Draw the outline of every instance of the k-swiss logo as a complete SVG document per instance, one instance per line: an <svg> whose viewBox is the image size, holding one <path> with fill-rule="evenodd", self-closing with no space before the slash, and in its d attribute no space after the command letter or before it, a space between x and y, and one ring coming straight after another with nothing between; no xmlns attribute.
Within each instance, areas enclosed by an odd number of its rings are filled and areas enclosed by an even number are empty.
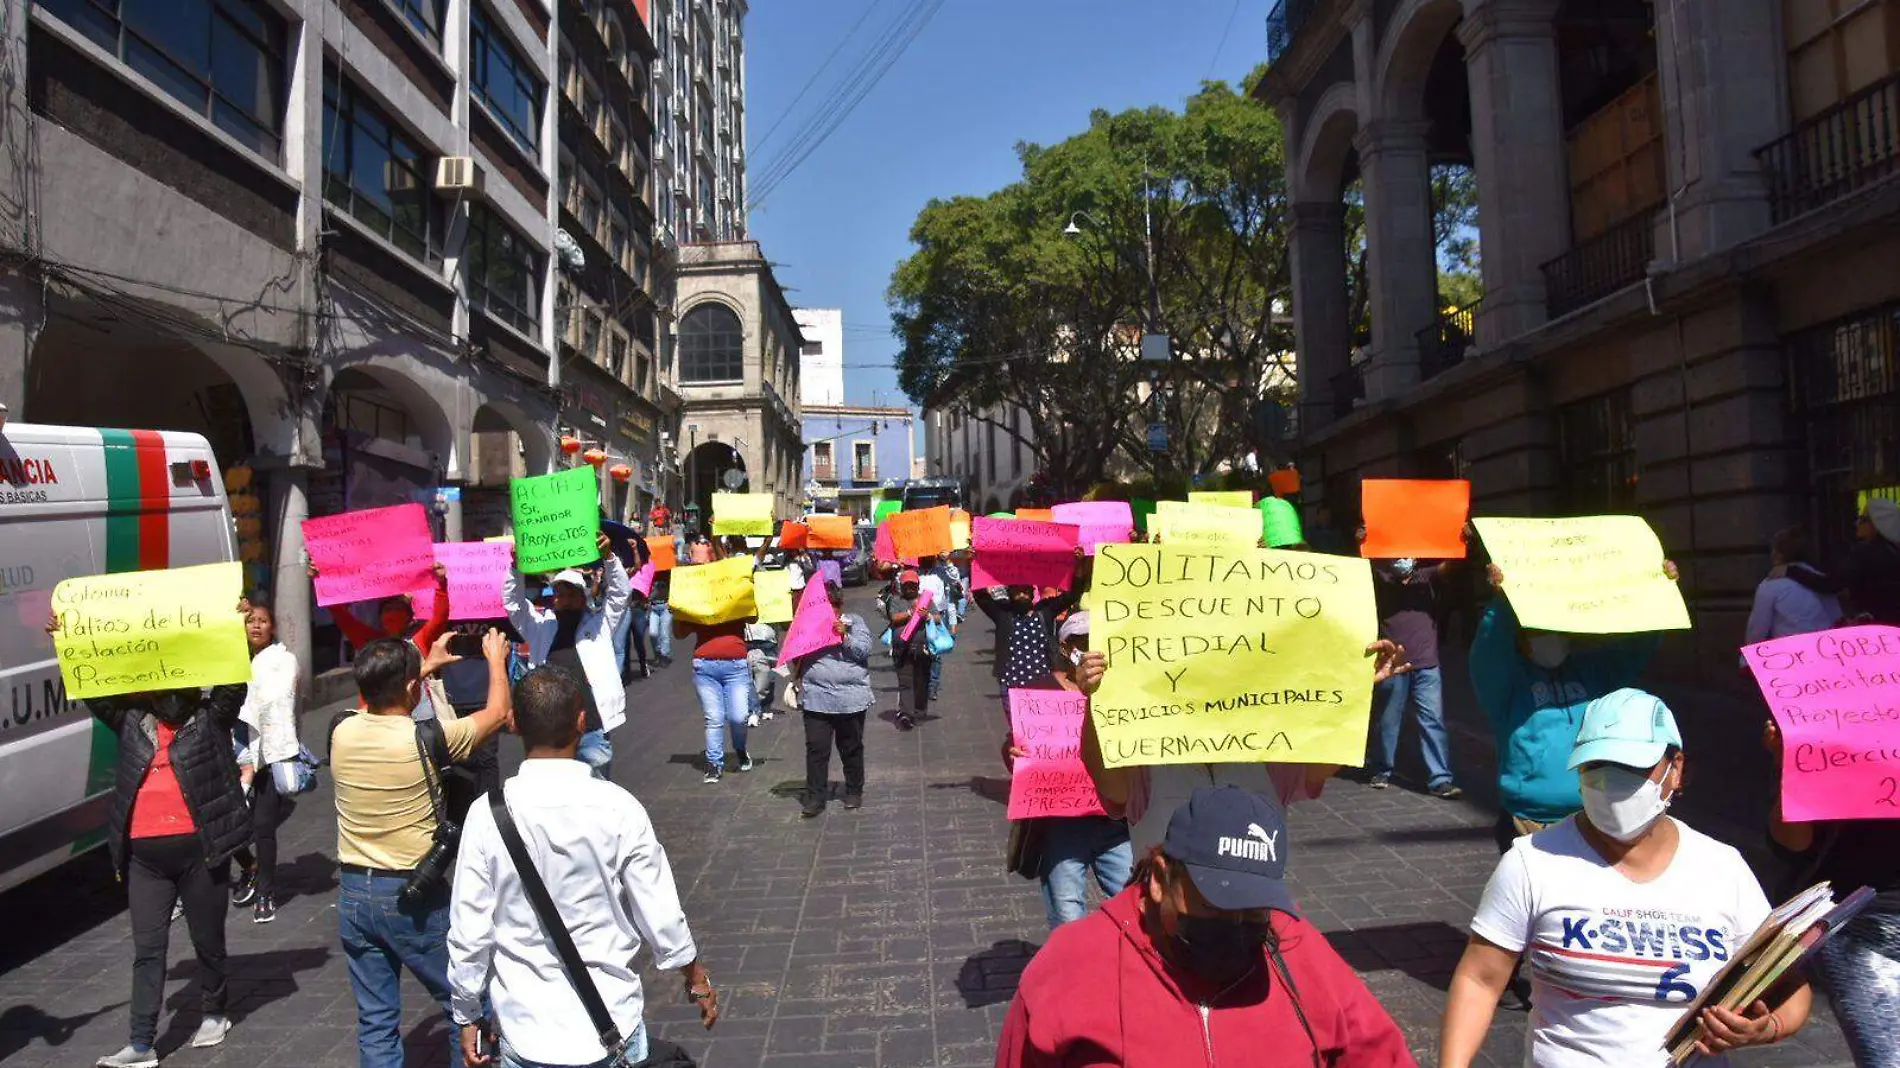
<svg viewBox="0 0 1900 1068"><path fill-rule="evenodd" d="M1245 837L1219 837L1217 845L1217 856L1234 856L1264 862L1277 862L1277 832L1270 834L1257 824L1248 824Z"/></svg>

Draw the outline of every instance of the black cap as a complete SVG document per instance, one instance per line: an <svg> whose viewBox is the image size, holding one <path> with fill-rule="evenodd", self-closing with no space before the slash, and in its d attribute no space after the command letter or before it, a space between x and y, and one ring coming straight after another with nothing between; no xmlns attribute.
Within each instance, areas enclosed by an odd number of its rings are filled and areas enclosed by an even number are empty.
<svg viewBox="0 0 1900 1068"><path fill-rule="evenodd" d="M1289 837L1281 808L1260 795L1232 785L1200 787L1173 814L1163 846L1163 853L1184 865L1196 889L1213 907L1230 912L1266 908L1298 914L1284 880Z"/></svg>

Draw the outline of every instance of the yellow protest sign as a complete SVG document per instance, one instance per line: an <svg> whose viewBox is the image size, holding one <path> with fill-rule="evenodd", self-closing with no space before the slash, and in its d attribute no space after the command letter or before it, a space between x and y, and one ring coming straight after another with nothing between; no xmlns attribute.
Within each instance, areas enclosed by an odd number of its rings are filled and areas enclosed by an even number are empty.
<svg viewBox="0 0 1900 1068"><path fill-rule="evenodd" d="M1188 494L1189 503L1221 507L1252 509L1256 506L1252 491L1242 490L1240 491L1195 491Z"/></svg>
<svg viewBox="0 0 1900 1068"><path fill-rule="evenodd" d="M711 503L713 518L713 534L719 535L768 536L775 532L774 512L775 498L770 494L713 493Z"/></svg>
<svg viewBox="0 0 1900 1068"><path fill-rule="evenodd" d="M1663 573L1664 554L1655 533L1640 516L1600 516L1576 518L1483 518L1472 520L1492 561L1504 575L1503 590L1522 627L1589 634L1614 634L1690 628L1688 613L1678 587Z"/></svg>
<svg viewBox="0 0 1900 1068"><path fill-rule="evenodd" d="M705 564L676 567L671 572L671 611L692 623L711 624L748 618L756 613L753 571L754 561L750 556L740 556Z"/></svg>
<svg viewBox="0 0 1900 1068"><path fill-rule="evenodd" d="M221 563L166 570L128 572L64 580L55 587L50 604L61 625L53 642L69 699L81 700L150 690L185 689L249 681L251 673L243 616L236 611L242 589L241 564Z"/></svg>
<svg viewBox="0 0 1900 1068"><path fill-rule="evenodd" d="M972 518L970 514L961 510L953 510L950 521L951 541L951 551L956 552L970 549L972 544Z"/></svg>
<svg viewBox="0 0 1900 1068"><path fill-rule="evenodd" d="M1167 544L1188 544L1209 547L1255 547L1262 538L1263 522L1260 514L1250 508L1243 509L1219 505L1172 501L1157 502L1156 512L1150 521L1150 528Z"/></svg>
<svg viewBox="0 0 1900 1068"><path fill-rule="evenodd" d="M792 576L790 570L763 570L754 573L754 596L757 620L761 623L789 623L794 617L794 604L792 588Z"/></svg>
<svg viewBox="0 0 1900 1068"><path fill-rule="evenodd" d="M1272 761L1358 765L1363 761L1374 662L1363 653L1378 627L1370 565L1362 559L1254 548L1104 544L1098 547L1089 602L1092 647L1106 653L1109 668L1090 708L1106 766Z"/></svg>

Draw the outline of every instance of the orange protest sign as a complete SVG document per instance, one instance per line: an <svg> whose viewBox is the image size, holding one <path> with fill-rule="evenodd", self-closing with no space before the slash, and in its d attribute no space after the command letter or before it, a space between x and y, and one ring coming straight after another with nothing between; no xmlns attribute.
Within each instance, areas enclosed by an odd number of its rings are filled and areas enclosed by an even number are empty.
<svg viewBox="0 0 1900 1068"><path fill-rule="evenodd" d="M892 515L885 521L896 554L899 558L912 559L946 554L952 550L949 506L939 506L932 508L899 512Z"/></svg>
<svg viewBox="0 0 1900 1068"><path fill-rule="evenodd" d="M656 571L671 571L677 564L675 544L671 538L663 536L646 540L652 564Z"/></svg>
<svg viewBox="0 0 1900 1068"><path fill-rule="evenodd" d="M1362 508L1367 536L1361 546L1361 557L1387 559L1407 557L1460 559L1466 556L1466 546L1461 533L1468 519L1470 484L1464 480L1421 480L1367 479L1362 482Z"/></svg>
<svg viewBox="0 0 1900 1068"><path fill-rule="evenodd" d="M854 548L853 520L849 516L815 515L809 519L807 545L812 550L849 550Z"/></svg>
<svg viewBox="0 0 1900 1068"><path fill-rule="evenodd" d="M788 521L781 525L779 535L779 544L782 549L803 549L807 547L808 529L806 525Z"/></svg>
<svg viewBox="0 0 1900 1068"><path fill-rule="evenodd" d="M1015 513L1015 518L1026 521L1055 522L1054 509L1030 508L1018 508Z"/></svg>
<svg viewBox="0 0 1900 1068"><path fill-rule="evenodd" d="M1301 481L1299 471L1293 468L1286 468L1273 471L1269 475L1269 484L1274 494L1280 497L1290 497L1299 493L1301 489Z"/></svg>

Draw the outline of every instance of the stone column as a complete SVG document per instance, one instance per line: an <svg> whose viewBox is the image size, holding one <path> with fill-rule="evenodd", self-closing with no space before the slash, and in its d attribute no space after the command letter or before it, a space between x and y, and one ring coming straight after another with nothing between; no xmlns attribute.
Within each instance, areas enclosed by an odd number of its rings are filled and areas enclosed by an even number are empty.
<svg viewBox="0 0 1900 1068"><path fill-rule="evenodd" d="M307 682L311 676L313 590L308 574L301 522L308 517L306 470L296 466L280 466L259 471L264 481L265 497L276 531L276 543L273 548L271 593L274 620L278 638L297 658Z"/></svg>
<svg viewBox="0 0 1900 1068"><path fill-rule="evenodd" d="M1331 421L1335 403L1334 378L1349 368L1352 328L1350 324L1344 241L1344 202L1336 200L1329 202L1296 202L1292 207L1291 275L1302 427L1317 427Z"/></svg>
<svg viewBox="0 0 1900 1068"><path fill-rule="evenodd" d="M1657 247L1658 260L1684 262L1719 251L1761 233L1771 223L1766 188L1754 151L1786 133L1789 120L1785 75L1787 60L1778 30L1780 5L1773 0L1658 0L1655 6L1659 84L1664 106L1668 190L1677 191L1674 220L1661 235Z"/></svg>
<svg viewBox="0 0 1900 1068"><path fill-rule="evenodd" d="M1425 122L1388 120L1366 124L1354 140L1361 160L1368 246L1373 357L1367 369L1367 396L1372 402L1400 395L1419 381L1417 333L1431 323L1436 313L1436 266L1431 221L1431 199Z"/></svg>
<svg viewBox="0 0 1900 1068"><path fill-rule="evenodd" d="M1479 227L1485 297L1477 323L1480 344L1495 345L1535 328L1547 319L1542 265L1564 253L1570 244L1567 154L1554 23L1558 0L1486 0L1468 12L1456 30L1465 47L1473 126L1472 148L1479 193Z"/></svg>

